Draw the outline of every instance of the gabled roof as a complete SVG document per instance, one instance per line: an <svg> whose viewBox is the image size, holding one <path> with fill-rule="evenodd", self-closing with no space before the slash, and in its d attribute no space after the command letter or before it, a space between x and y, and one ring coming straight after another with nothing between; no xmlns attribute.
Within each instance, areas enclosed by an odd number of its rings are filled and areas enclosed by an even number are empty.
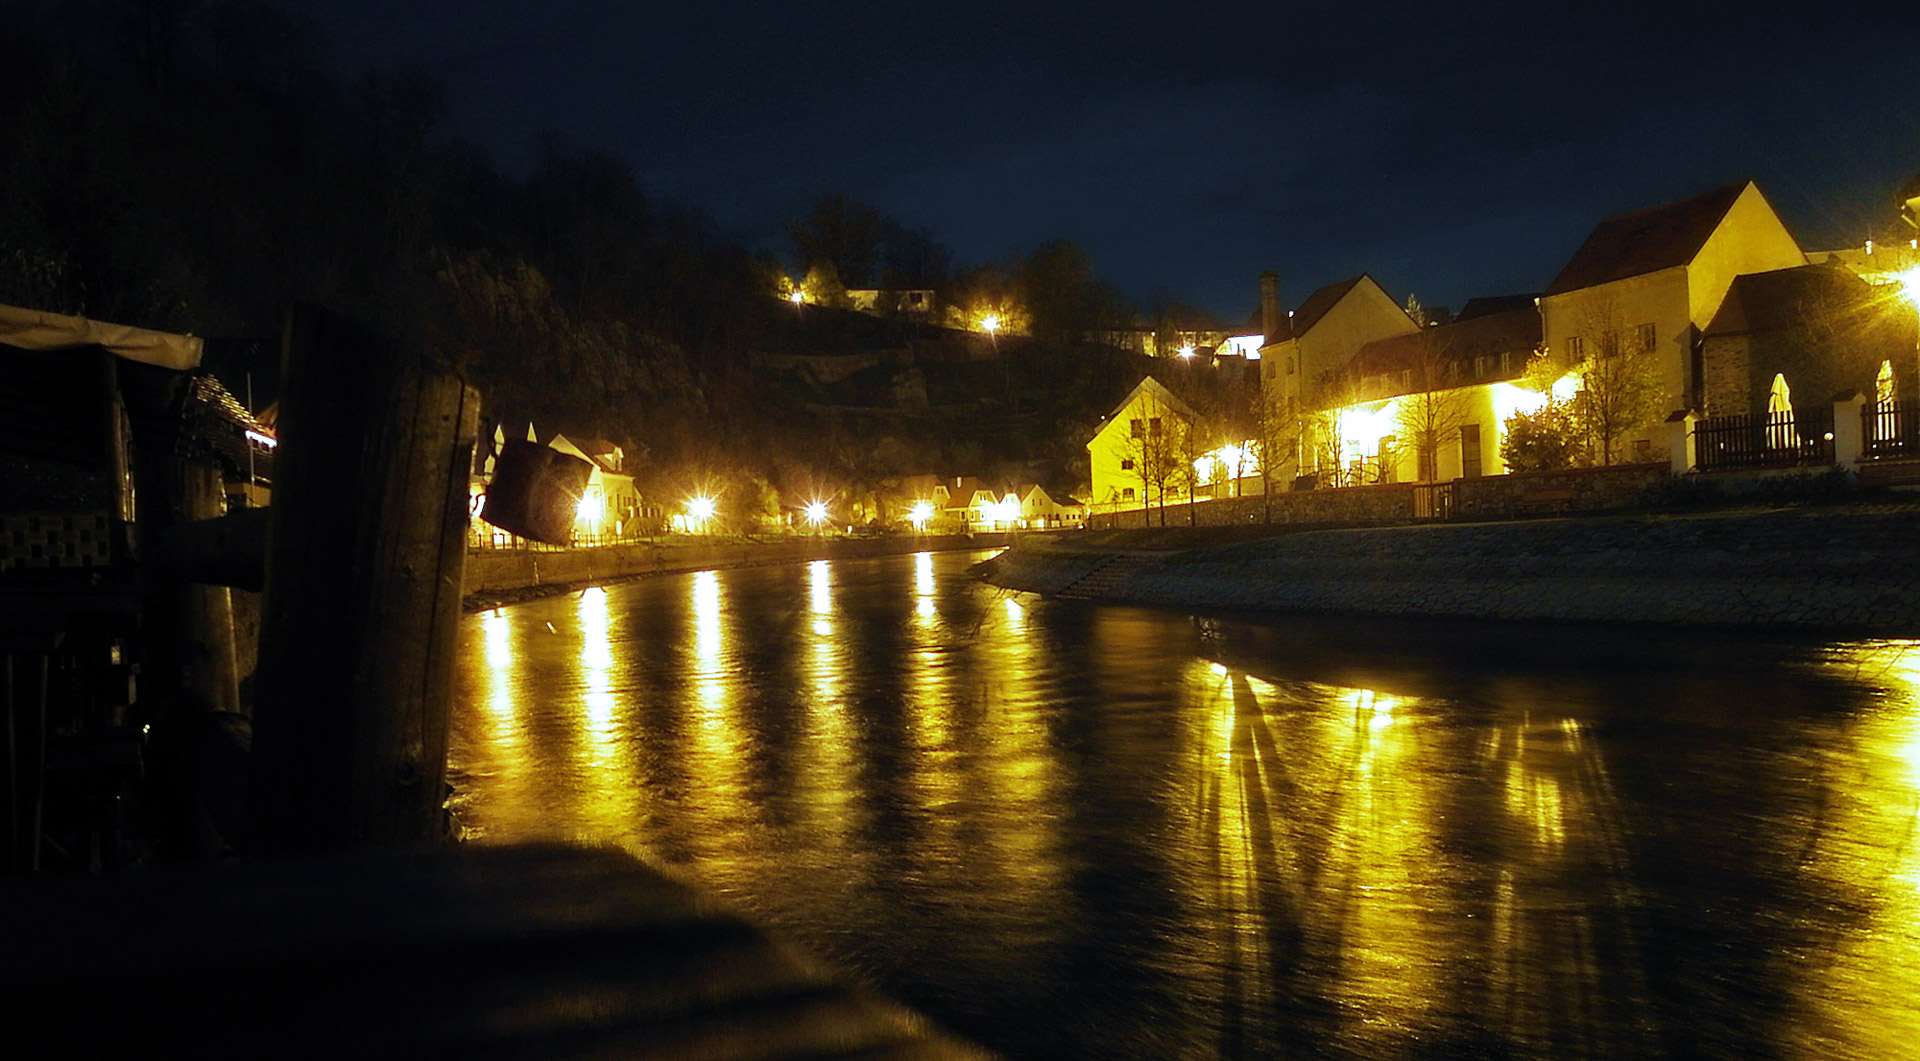
<svg viewBox="0 0 1920 1061"><path fill-rule="evenodd" d="M1109 421L1118 416L1139 397L1144 393L1154 398L1177 413L1190 419L1198 417L1191 407L1152 376L1146 376L1113 408L1105 419Z"/></svg>
<svg viewBox="0 0 1920 1061"><path fill-rule="evenodd" d="M1736 276L1720 308L1703 333L1707 336L1739 334L1780 328L1821 316L1863 309L1872 298L1872 286L1842 265L1815 264Z"/></svg>
<svg viewBox="0 0 1920 1061"><path fill-rule="evenodd" d="M1281 338L1303 337L1350 291L1363 280L1370 280L1369 276L1363 273L1340 281L1325 285L1315 291L1288 317L1280 323L1280 329L1284 334Z"/></svg>
<svg viewBox="0 0 1920 1061"><path fill-rule="evenodd" d="M1469 300L1455 318L1453 323L1462 323L1478 317L1536 307L1540 293L1526 293L1509 295L1476 297Z"/></svg>
<svg viewBox="0 0 1920 1061"><path fill-rule="evenodd" d="M1752 181L1740 181L1686 199L1609 217L1598 224L1544 293L1550 296L1689 264L1707 241L1744 191L1754 186Z"/></svg>
<svg viewBox="0 0 1920 1061"><path fill-rule="evenodd" d="M1437 365L1449 361L1469 361L1477 357L1508 353L1520 356L1509 357L1509 373L1478 380L1469 373L1459 377L1465 382L1518 377L1526 362L1526 356L1536 350L1542 339L1541 316L1529 299L1523 306L1500 313L1485 314L1413 333L1377 340L1363 346L1346 368L1351 378ZM1415 380L1414 389L1419 389L1419 381Z"/></svg>
<svg viewBox="0 0 1920 1061"><path fill-rule="evenodd" d="M1903 206L1908 202L1916 198L1920 198L1920 174L1916 174L1912 179L1903 186L1897 194L1896 199L1897 203Z"/></svg>

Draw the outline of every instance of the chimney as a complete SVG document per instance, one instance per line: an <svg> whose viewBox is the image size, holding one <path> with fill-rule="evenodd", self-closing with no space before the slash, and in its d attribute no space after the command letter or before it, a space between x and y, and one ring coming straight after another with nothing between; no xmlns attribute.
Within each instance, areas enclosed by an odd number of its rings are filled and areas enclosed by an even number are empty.
<svg viewBox="0 0 1920 1061"><path fill-rule="evenodd" d="M1260 274L1259 280L1261 295L1261 310L1264 339L1270 340L1278 333L1281 317L1279 298L1279 279L1276 272L1269 270Z"/></svg>

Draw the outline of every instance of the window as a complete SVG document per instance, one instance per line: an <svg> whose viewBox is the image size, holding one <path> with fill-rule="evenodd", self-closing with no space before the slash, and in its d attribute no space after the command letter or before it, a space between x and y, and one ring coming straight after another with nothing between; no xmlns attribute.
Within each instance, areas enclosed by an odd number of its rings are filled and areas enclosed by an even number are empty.
<svg viewBox="0 0 1920 1061"><path fill-rule="evenodd" d="M1482 355L1474 358L1474 379L1484 379L1489 373L1492 362L1490 357Z"/></svg>
<svg viewBox="0 0 1920 1061"><path fill-rule="evenodd" d="M1148 433L1150 437L1159 437L1162 433L1162 418L1158 417L1154 417L1149 420Z"/></svg>
<svg viewBox="0 0 1920 1061"><path fill-rule="evenodd" d="M1502 377L1510 376L1512 372L1511 351L1502 351L1499 356L1499 372Z"/></svg>
<svg viewBox="0 0 1920 1061"><path fill-rule="evenodd" d="M1570 336L1567 341L1568 356L1571 364L1580 364L1585 362L1587 357L1585 339L1581 336Z"/></svg>
<svg viewBox="0 0 1920 1061"><path fill-rule="evenodd" d="M1136 496L1135 488L1127 487L1122 490L1122 498L1129 501L1134 500Z"/></svg>
<svg viewBox="0 0 1920 1061"><path fill-rule="evenodd" d="M1121 462L1121 466L1122 470L1133 470L1136 466L1134 459L1123 459Z"/></svg>
<svg viewBox="0 0 1920 1061"><path fill-rule="evenodd" d="M1655 325L1650 323L1637 325L1636 332L1636 352L1642 353L1653 352L1656 342Z"/></svg>
<svg viewBox="0 0 1920 1061"><path fill-rule="evenodd" d="M1462 472L1462 478L1479 478L1482 474L1482 452L1480 424L1463 424L1460 429Z"/></svg>
<svg viewBox="0 0 1920 1061"><path fill-rule="evenodd" d="M1145 435L1143 420L1136 418L1130 419L1130 435L1134 438L1141 438Z"/></svg>
<svg viewBox="0 0 1920 1061"><path fill-rule="evenodd" d="M1286 373L1290 375L1294 373L1295 369L1293 356L1289 355L1286 360Z"/></svg>

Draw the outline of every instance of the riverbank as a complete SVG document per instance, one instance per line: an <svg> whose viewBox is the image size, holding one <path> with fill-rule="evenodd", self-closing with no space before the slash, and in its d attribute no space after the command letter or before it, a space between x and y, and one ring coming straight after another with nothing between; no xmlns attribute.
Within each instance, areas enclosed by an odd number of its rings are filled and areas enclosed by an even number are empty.
<svg viewBox="0 0 1920 1061"><path fill-rule="evenodd" d="M1303 531L1235 544L1192 548L1128 549L1085 539L1025 543L974 568L977 576L996 586L1048 595L1181 608L1539 621L1640 623L1863 630L1892 635L1920 633L1920 507L1899 505L1842 506Z"/></svg>
<svg viewBox="0 0 1920 1061"><path fill-rule="evenodd" d="M875 538L808 538L685 544L647 542L557 550L471 550L466 561L464 608L469 612L597 585L657 575L764 564L877 557L933 551L1002 548L1018 537L1033 539L1036 535L999 532L968 535L930 535Z"/></svg>

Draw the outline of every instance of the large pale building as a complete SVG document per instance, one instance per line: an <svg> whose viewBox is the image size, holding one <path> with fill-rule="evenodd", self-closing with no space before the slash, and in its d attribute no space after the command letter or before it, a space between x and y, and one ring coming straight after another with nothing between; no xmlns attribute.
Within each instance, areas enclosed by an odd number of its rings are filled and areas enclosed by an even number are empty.
<svg viewBox="0 0 1920 1061"><path fill-rule="evenodd" d="M1806 257L1755 183L1745 180L1682 200L1606 218L1596 227L1546 290L1540 305L1546 350L1572 365L1616 351L1652 350L1657 356L1668 410L1699 407L1704 390L1700 337L1712 322L1736 276L1804 265ZM1665 444L1656 423L1628 437L1629 455L1658 452Z"/></svg>
<svg viewBox="0 0 1920 1061"><path fill-rule="evenodd" d="M1331 374L1338 372L1369 342L1420 331L1420 326L1369 275L1363 274L1317 288L1297 309L1280 314L1276 278L1270 273L1261 277L1265 343L1260 349L1262 390L1269 398L1290 401L1294 408L1311 407L1319 403L1318 386Z"/></svg>

